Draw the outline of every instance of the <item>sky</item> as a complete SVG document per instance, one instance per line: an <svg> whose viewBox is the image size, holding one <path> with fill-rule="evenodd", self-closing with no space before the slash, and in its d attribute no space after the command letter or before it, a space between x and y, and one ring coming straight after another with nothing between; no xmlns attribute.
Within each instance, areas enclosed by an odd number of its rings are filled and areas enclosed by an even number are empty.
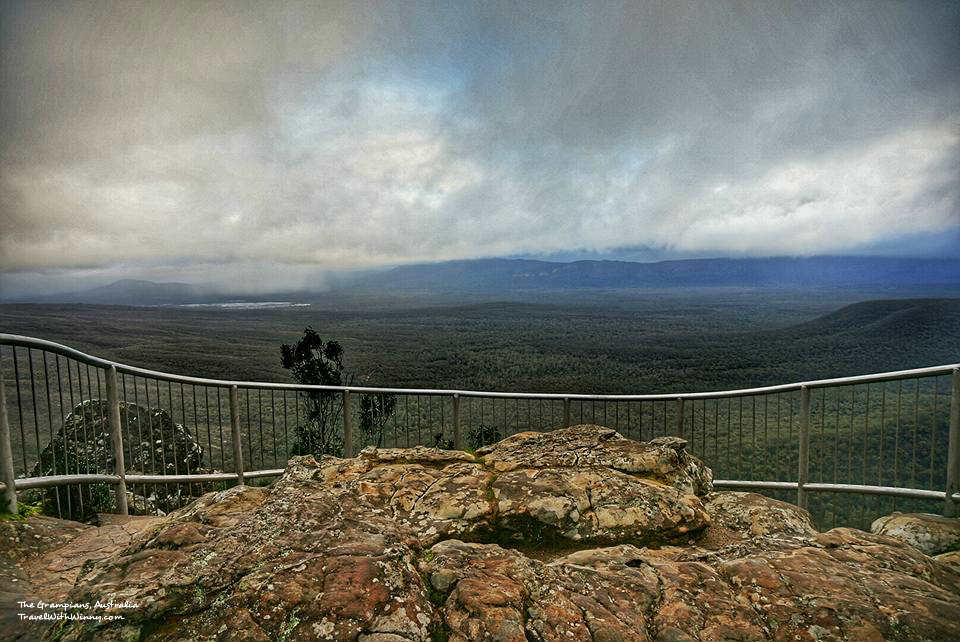
<svg viewBox="0 0 960 642"><path fill-rule="evenodd" d="M397 2L0 2L0 25L0 291L48 290L124 277L211 283L240 290L315 287L333 270L482 257L634 258L848 254L943 255L960 249L960 2L576 2L513 3Z"/></svg>

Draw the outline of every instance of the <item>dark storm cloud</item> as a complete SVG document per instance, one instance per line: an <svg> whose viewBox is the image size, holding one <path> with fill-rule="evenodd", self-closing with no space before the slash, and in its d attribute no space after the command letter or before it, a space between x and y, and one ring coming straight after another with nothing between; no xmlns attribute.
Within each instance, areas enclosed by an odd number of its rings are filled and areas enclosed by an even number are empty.
<svg viewBox="0 0 960 642"><path fill-rule="evenodd" d="M955 3L690 3L496 4L126 3L3 4L0 114L3 124L0 188L0 269L109 268L116 265L291 264L348 267L424 260L649 246L680 252L771 254L837 253L910 235L948 233L959 225L957 168L960 154L960 87L957 70L960 6Z"/></svg>

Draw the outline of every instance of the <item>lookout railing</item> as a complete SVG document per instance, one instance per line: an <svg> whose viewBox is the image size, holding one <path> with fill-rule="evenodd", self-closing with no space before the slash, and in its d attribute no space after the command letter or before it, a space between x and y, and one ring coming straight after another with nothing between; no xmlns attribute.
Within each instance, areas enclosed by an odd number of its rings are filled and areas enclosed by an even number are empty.
<svg viewBox="0 0 960 642"><path fill-rule="evenodd" d="M281 475L290 455L310 452L352 456L364 446L474 448L525 430L545 430L582 423L599 423L638 441L670 435L686 438L689 450L713 468L716 488L758 491L809 508L819 526L854 525L865 528L873 518L894 510L935 510L954 517L960 507L960 364L726 391L631 395L552 394L347 386L340 387L208 379L159 372L102 359L47 340L0 333L0 459L5 509L17 511L17 493L43 501L47 513L76 518L92 512L149 512L180 507L207 490Z"/></svg>

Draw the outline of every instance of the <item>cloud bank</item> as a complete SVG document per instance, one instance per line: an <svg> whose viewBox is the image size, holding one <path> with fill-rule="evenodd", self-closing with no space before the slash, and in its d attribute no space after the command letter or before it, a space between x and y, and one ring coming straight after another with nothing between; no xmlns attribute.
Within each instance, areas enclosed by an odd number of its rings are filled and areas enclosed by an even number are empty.
<svg viewBox="0 0 960 642"><path fill-rule="evenodd" d="M120 270L130 266L187 273L204 265L289 265L285 273L300 275L304 268L349 268L450 259L650 246L667 252L722 255L836 254L905 237L955 235L960 223L960 6L956 3L543 3L454 5L449 3L7 3L2 4L0 67L0 270Z"/></svg>

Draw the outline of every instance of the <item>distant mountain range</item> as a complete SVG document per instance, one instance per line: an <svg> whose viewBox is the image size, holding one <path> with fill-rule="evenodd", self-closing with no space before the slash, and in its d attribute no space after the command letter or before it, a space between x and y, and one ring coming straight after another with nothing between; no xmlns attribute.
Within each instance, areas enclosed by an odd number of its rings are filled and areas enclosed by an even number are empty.
<svg viewBox="0 0 960 642"><path fill-rule="evenodd" d="M649 263L601 260L555 262L521 259L486 259L403 266L378 272L365 272L352 279L344 279L334 293L393 294L469 294L502 295L539 291L544 292L575 289L747 288L792 289L860 287L960 286L960 259L856 257L826 257L792 258L733 258L673 260ZM127 279L76 293L9 297L10 302L52 302L135 305L169 305L239 301L318 300L325 293L304 291L248 295L225 293L208 286Z"/></svg>
<svg viewBox="0 0 960 642"><path fill-rule="evenodd" d="M29 296L18 296L14 300L21 302L40 302L141 305L164 305L194 303L207 301L212 296L219 298L210 288L183 283L169 282L158 283L146 280L124 279L109 284L77 292Z"/></svg>
<svg viewBox="0 0 960 642"><path fill-rule="evenodd" d="M920 259L864 257L777 258L671 260L651 263L597 260L589 260L561 263L532 260L494 259L463 261L397 267L384 273L368 275L350 287L355 290L451 292L497 292L535 290L559 290L579 288L667 288L692 287L791 288L870 286L960 285L960 259Z"/></svg>

